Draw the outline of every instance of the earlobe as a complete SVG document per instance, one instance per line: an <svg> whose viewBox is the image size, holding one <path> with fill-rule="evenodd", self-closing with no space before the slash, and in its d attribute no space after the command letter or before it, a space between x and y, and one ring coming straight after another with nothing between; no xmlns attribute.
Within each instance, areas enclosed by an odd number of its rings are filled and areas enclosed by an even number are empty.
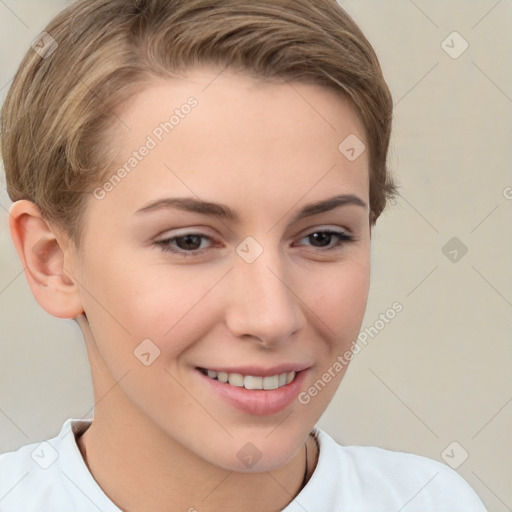
<svg viewBox="0 0 512 512"><path fill-rule="evenodd" d="M36 300L44 310L53 316L60 318L75 318L83 312L77 285L65 267L67 246L63 245L64 239L59 240L53 232L47 221L42 217L38 207L32 202L25 200L19 200L12 205L9 212L9 226L12 240L23 267L29 285Z"/></svg>

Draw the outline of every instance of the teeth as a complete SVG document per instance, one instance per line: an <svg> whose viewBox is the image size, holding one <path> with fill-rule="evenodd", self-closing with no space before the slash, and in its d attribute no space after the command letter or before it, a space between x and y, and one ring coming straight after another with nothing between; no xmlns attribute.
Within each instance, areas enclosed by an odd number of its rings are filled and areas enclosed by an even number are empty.
<svg viewBox="0 0 512 512"><path fill-rule="evenodd" d="M270 389L277 389L279 385L279 376L277 375L275 376L268 376L263 378L263 389L269 390Z"/></svg>
<svg viewBox="0 0 512 512"><path fill-rule="evenodd" d="M245 375L243 384L246 389L263 389L263 378L261 377L250 376L246 376Z"/></svg>
<svg viewBox="0 0 512 512"><path fill-rule="evenodd" d="M288 384L293 381L296 375L295 371L272 376L261 377L247 375L247 376L237 373L218 372L213 370L203 371L207 376L223 383L228 383L233 386L238 387L243 387L250 390L270 390L277 389Z"/></svg>
<svg viewBox="0 0 512 512"><path fill-rule="evenodd" d="M239 387L243 387L244 385L244 376L240 374L235 373L231 373L230 372L228 381L230 385Z"/></svg>

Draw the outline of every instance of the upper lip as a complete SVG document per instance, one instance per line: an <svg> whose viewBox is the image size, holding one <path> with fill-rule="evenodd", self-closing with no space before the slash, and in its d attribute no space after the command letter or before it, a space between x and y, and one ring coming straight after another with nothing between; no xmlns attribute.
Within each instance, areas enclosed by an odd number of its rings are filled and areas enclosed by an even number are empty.
<svg viewBox="0 0 512 512"><path fill-rule="evenodd" d="M297 373L310 367L312 365L297 363L286 363L265 368L252 365L247 365L235 367L227 367L211 365L209 366L197 366L200 368L207 370L213 370L219 372L241 374L247 376L260 376L262 377L279 375L284 373L295 372Z"/></svg>

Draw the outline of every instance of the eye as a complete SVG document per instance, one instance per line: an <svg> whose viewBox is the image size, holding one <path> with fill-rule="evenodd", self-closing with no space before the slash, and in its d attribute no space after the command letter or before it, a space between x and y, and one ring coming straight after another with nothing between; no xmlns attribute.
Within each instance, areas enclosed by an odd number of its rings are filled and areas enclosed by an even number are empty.
<svg viewBox="0 0 512 512"><path fill-rule="evenodd" d="M194 256L202 253L207 249L201 244L205 240L211 241L211 238L205 235L197 233L188 233L183 235L173 237L157 241L155 244L159 246L163 251L170 252L185 256Z"/></svg>
<svg viewBox="0 0 512 512"><path fill-rule="evenodd" d="M313 243L311 245L321 251L333 250L346 244L354 242L357 239L352 235L342 231L328 230L320 230L311 233L302 238L301 240L309 239L309 241Z"/></svg>

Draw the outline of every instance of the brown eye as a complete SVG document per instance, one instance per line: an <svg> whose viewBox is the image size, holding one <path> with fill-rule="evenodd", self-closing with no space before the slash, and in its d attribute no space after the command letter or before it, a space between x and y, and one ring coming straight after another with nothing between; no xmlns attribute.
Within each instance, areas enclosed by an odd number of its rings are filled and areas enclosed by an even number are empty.
<svg viewBox="0 0 512 512"><path fill-rule="evenodd" d="M355 241L355 237L347 233L330 230L323 230L311 233L302 238L301 240L308 239L311 245L321 250L330 250ZM332 246L333 238L335 243Z"/></svg>
<svg viewBox="0 0 512 512"><path fill-rule="evenodd" d="M201 235L186 235L184 236L175 238L176 244L180 249L187 250L196 250L200 248L201 244Z"/></svg>
<svg viewBox="0 0 512 512"><path fill-rule="evenodd" d="M169 238L155 242L163 251L170 252L185 256L194 256L200 254L209 248L207 247L201 247L203 240L211 241L210 237L202 234L192 233Z"/></svg>

